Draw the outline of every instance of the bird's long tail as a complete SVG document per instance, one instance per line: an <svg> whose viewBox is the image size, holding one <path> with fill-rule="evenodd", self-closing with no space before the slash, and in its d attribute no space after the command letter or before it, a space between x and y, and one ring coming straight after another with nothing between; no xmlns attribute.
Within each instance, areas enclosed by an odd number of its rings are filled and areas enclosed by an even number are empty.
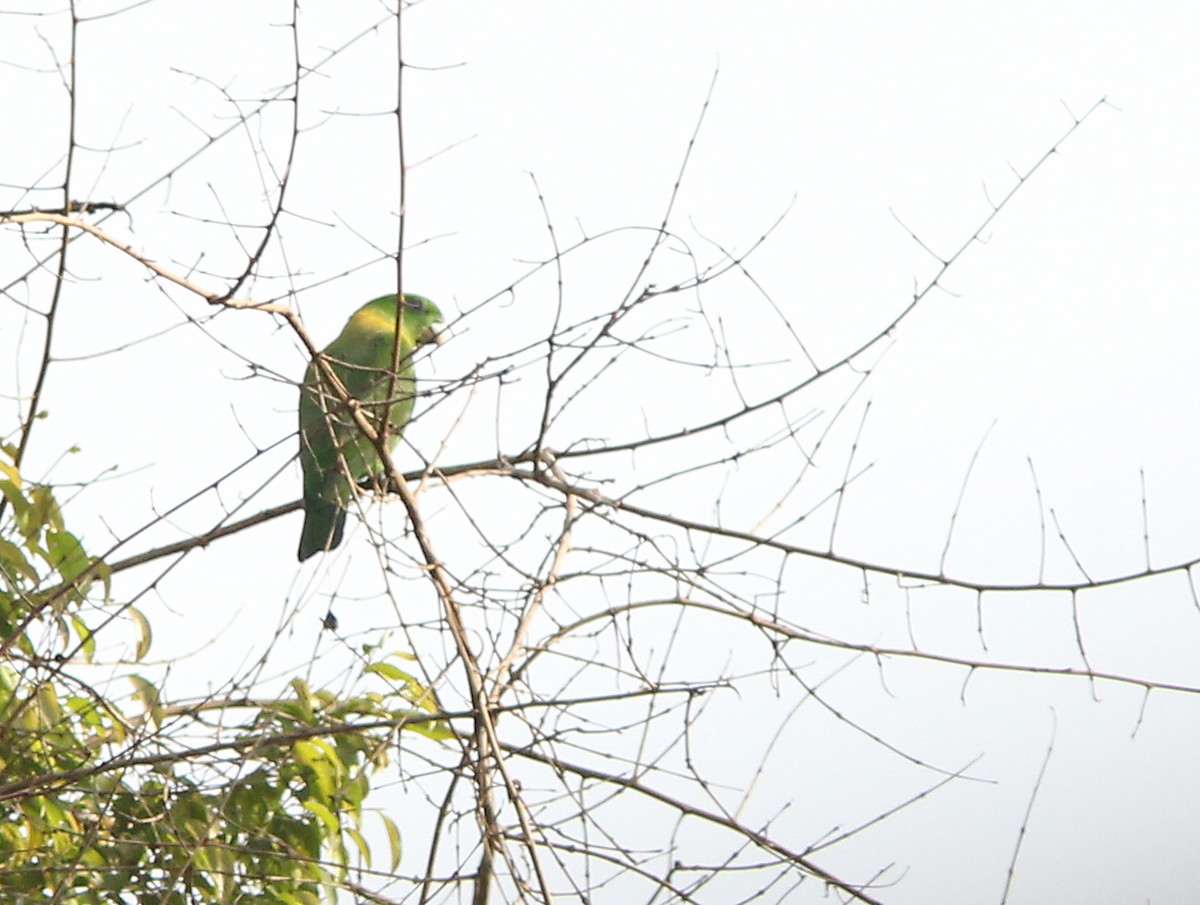
<svg viewBox="0 0 1200 905"><path fill-rule="evenodd" d="M298 551L298 560L303 561L315 553L336 548L342 541L346 516L346 510L336 503L328 502L319 498L307 500L305 518Z"/></svg>

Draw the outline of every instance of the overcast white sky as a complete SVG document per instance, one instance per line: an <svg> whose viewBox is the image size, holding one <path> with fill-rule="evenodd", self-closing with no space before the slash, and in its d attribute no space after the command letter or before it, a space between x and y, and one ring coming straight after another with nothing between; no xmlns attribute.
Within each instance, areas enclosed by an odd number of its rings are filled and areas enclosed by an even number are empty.
<svg viewBox="0 0 1200 905"><path fill-rule="evenodd" d="M502 289L551 250L532 172L563 244L619 226L658 226L715 72L715 88L682 183L672 222L707 261L719 257L708 241L744 253L785 210L787 215L747 267L818 360L826 364L876 333L937 270L900 221L943 258L957 250L1022 174L1100 99L1108 99L1067 141L899 329L835 435L840 452L823 463L837 480L866 401L871 405L854 461L872 466L844 502L836 552L890 566L937 572L964 475L982 442L944 566L957 579L1024 584L1038 580L1042 525L1028 460L1075 553L1093 579L1145 567L1140 470L1144 468L1152 565L1200 557L1198 380L1200 199L1200 12L1187 3L462 2L426 0L406 12L405 138L410 171L404 288L436 298L451 319ZM953 784L828 859L845 874L897 863L887 903L999 902L1017 833L1052 732L1055 746L1009 894L1012 903L1188 903L1198 887L1200 696L1154 692L1146 705L1134 688L1011 673L967 676L941 666L857 662L827 686L830 699L886 741L950 770L981 756L971 773L993 782ZM209 311L181 293L161 294L110 250L80 242L58 347L56 367L26 473L67 483L117 467L126 475L81 495L69 515L96 549L294 428L294 387L247 374L250 360L294 381L305 365L296 343L265 316L240 313L132 343ZM79 127L80 154L75 196L124 202L228 124L292 78L288 4L160 1L81 27ZM325 343L357 304L394 286L394 270L374 249L395 245L395 191L394 32L384 26L305 79L283 246L246 294L269 299L294 289L313 335ZM155 654L189 682L256 657L288 606L310 610L289 629L301 660L313 651L328 594L375 565L362 530L336 559L296 576L294 515L193 556L140 604L157 628ZM214 288L245 259L226 222L261 223L291 129L290 107L281 104L141 197L108 225L142 251ZM831 721L797 722L784 735L765 784L763 812L804 811L795 845L870 817L931 782ZM975 597L965 591L901 592L881 579L863 607L857 573L796 565L788 618L834 637L981 657ZM67 108L48 53L67 54L65 17L0 17L0 92L10 127L0 134L0 208L56 204L55 196L21 194L62 158ZM1095 670L1198 685L1200 619L1181 574L1078 596L1079 627ZM984 595L987 655L1005 661L1080 666L1069 595ZM512 303L463 320L427 367L443 378L544 335L553 286L543 278ZM704 383L678 393L668 373L636 372L613 384L576 430L614 438L705 409ZM706 291L743 363L796 355L755 287L733 278ZM711 705L746 741L706 753L735 787L794 702L748 681L743 696ZM617 238L567 267L568 297L585 312L627 289L645 242ZM311 66L385 17L379 5L306 3L300 13L301 58ZM290 438L222 500L227 507L284 468L243 514L299 495ZM3 393L28 390L36 344L13 303L2 302ZM496 454L495 398L481 393L443 455L449 463ZM792 476L746 474L729 518L759 519ZM151 536L161 541L211 526L221 510L209 497ZM416 424L409 439L430 455L454 419L449 406ZM1045 578L1065 582L1081 578L1049 523ZM20 236L7 232L0 245L0 285L28 267ZM732 639L697 634L702 657L754 662ZM392 615L341 604L345 632L367 632ZM829 412L845 398L846 381L810 402ZM681 513L712 513L702 495L676 501ZM46 283L14 295L42 306ZM822 660L813 682L849 658ZM792 365L764 369L764 388Z"/></svg>

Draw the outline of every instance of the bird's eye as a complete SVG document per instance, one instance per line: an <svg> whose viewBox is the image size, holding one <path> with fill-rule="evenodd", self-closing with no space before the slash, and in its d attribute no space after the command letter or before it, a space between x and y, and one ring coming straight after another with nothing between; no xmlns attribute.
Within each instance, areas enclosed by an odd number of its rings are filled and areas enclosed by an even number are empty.
<svg viewBox="0 0 1200 905"><path fill-rule="evenodd" d="M423 304L421 298L414 296L405 296L404 303L404 307L409 310L418 311L423 310Z"/></svg>

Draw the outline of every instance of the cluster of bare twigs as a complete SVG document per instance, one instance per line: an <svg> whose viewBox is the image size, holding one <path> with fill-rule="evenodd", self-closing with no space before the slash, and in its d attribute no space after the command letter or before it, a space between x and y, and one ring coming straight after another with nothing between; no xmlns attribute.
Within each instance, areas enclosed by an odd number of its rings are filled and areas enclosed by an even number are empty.
<svg viewBox="0 0 1200 905"><path fill-rule="evenodd" d="M724 337L720 304L706 301L720 282L749 277L750 257L771 231L740 253L719 251L703 260L675 230L675 205L703 120L702 112L659 224L562 242L540 191L551 250L518 279L464 310L450 328L460 349L491 330L501 304L551 315L545 329L519 331L478 351L460 373L423 380L421 415L448 428L441 450L418 442L421 467L403 472L368 417L356 414L404 511L402 530L381 530L361 499L382 591L396 616L380 637L403 636L417 663L411 677L376 669L372 675L421 689L413 709L387 719L355 713L305 726L230 734L228 714L278 705L261 689L284 671L272 660L317 583L303 589L260 659L202 698L177 701L165 684L153 704L154 718L139 724L101 761L0 784L0 800L22 800L105 773L122 776L172 765L211 777L250 771L260 755L310 739L382 734L379 751L399 747L399 770L380 790L406 810L403 871L358 868L332 885L373 902L508 901L792 901L798 887L845 901L877 902L903 872L880 855L878 870L848 874L830 866L833 850L951 782L967 781L971 764L934 765L859 724L825 697L822 685L840 670L824 653L878 662L915 661L968 677L982 671L1018 672L1192 694L1198 687L1092 670L1079 635L1080 667L1017 662L830 635L803 625L790 599L797 569L821 562L861 577L864 594L934 586L975 594L1045 590L1075 596L1106 585L1175 572L1189 579L1198 559L1114 576L1005 586L853 556L835 544L842 502L863 470L850 445L837 480L820 477L811 466L840 427L877 351L982 235L1041 165L1103 105L1103 101L1071 123L950 254L939 256L935 275L835 361L818 362L770 298L761 309L793 343L785 370L754 360ZM30 305L44 336L13 447L12 467L22 469L56 353L54 333L77 239L84 238L143 269L155 291L183 293L182 307L274 318L310 357L319 352L292 300L313 288L256 299L255 283L280 249L293 163L302 132L296 117L262 223L247 231L242 267L218 280L176 265L105 220L135 214L152 187L180 176L273 103L298 106L305 80L325 64L301 66L297 50L289 84L127 199L79 202L69 154L55 207L24 206L0 214L6 242L29 249L29 266L4 277L5 296L49 273L49 296ZM4 655L36 685L54 680L85 687L91 667L78 662L91 638L146 602L163 580L212 545L254 542L256 533L300 504L260 505L258 495L281 471L225 508L217 523L166 543L145 541L201 500L218 499L287 436L216 477L208 476L118 536L87 572L27 595L25 617L4 640ZM787 723L804 704L923 772L925 785L868 817L825 829L758 791ZM62 651L50 634L33 654L10 643L103 569L106 577L132 576L115 603L97 603L104 619ZM567 275L571 261L614 237L645 239L622 292L598 300ZM661 407L649 416L631 393L652 394L653 374L712 402L700 408ZM345 701L363 696L362 653L327 620L325 641L344 659ZM775 726L753 711L738 725L738 698L766 688L790 708ZM490 419L504 422L492 449L469 441L476 456L455 458L454 441ZM728 774L715 763L740 745L751 768ZM73 56L64 66L72 123L78 98ZM400 731L437 723L450 728L432 740ZM839 404L829 414L810 401L829 391ZM829 526L821 541L809 529L819 515Z"/></svg>

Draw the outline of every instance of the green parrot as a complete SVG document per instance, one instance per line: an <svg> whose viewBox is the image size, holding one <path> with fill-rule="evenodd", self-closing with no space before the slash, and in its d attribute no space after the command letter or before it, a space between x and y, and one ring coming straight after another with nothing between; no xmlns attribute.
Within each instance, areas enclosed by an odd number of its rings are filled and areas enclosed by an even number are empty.
<svg viewBox="0 0 1200 905"><path fill-rule="evenodd" d="M382 470L377 453L314 360L308 367L301 390L299 408L300 458L303 474L305 519L297 556L301 562L317 552L336 548L342 540L347 507L354 494L354 484ZM364 404L363 411L377 428L387 401L396 333L397 297L394 293L374 299L355 311L337 338L321 352L351 397ZM415 390L412 358L417 345L441 342L434 326L444 320L436 304L419 295L404 294L400 338L400 363L390 407L390 445L394 447L412 414Z"/></svg>

